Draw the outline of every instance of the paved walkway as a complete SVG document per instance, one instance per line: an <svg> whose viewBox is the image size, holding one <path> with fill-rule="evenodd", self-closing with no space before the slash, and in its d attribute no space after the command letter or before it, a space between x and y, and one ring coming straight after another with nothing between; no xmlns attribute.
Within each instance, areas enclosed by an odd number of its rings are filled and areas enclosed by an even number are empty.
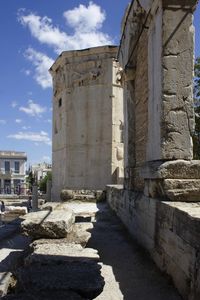
<svg viewBox="0 0 200 300"><path fill-rule="evenodd" d="M90 233L92 234L87 246L98 250L100 257L100 261L102 265L102 274L105 280L105 284L103 292L95 299L98 300L176 300L182 300L176 290L166 277L163 276L148 256L131 238L120 221L109 208L105 202L97 205L94 203L79 203L77 202L68 204L75 212L77 216L81 216L81 223L85 217L86 222L91 217L94 226ZM14 228L8 227L7 232L9 238L5 239L5 231L0 236L0 295L5 288L4 278L12 268L13 264L16 268L16 262L22 250L28 246L30 240L16 233Z"/></svg>
<svg viewBox="0 0 200 300"><path fill-rule="evenodd" d="M96 298L96 300L146 300L179 300L181 299L176 290L166 277L164 277L149 257L131 238L120 221L110 210L107 205L99 205L99 213L97 213L97 220L92 231L92 236L87 246L97 249L100 256L100 260L103 264L102 269L102 274L105 278L106 282L103 293Z"/></svg>

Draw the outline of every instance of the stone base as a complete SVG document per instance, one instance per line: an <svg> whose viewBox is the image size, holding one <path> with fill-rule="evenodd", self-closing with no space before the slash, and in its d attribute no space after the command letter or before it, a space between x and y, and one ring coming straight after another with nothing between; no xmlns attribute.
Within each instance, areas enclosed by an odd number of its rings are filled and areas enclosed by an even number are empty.
<svg viewBox="0 0 200 300"><path fill-rule="evenodd" d="M200 202L196 203L174 202L161 201L160 199L151 198L146 196L142 193L127 191L118 186L107 186L107 200L110 206L121 219L131 234L142 246L148 250L153 259L161 270L165 272L171 276L175 285L184 299L191 299L196 300L200 299L200 259L199 255L200 241Z"/></svg>
<svg viewBox="0 0 200 300"><path fill-rule="evenodd" d="M177 201L192 202L200 202L200 161L194 160L189 161L183 160L177 160L173 161L163 162L161 161L149 162L142 167L140 171L140 175L145 179L145 185L144 192L147 197L155 198L159 198L163 200Z"/></svg>

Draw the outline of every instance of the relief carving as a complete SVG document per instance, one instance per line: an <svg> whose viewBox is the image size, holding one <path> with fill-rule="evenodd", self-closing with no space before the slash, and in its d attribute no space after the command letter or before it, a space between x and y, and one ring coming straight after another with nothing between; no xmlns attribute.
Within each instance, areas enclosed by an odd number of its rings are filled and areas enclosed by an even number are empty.
<svg viewBox="0 0 200 300"><path fill-rule="evenodd" d="M70 64L66 64L65 67L65 89L70 90L76 87L89 85L96 84L100 82L100 79L102 82L103 74L104 74L101 61L89 61L87 62Z"/></svg>
<svg viewBox="0 0 200 300"><path fill-rule="evenodd" d="M96 68L89 70L84 70L86 71L82 72L73 71L72 78L72 86L74 87L78 86L82 86L89 85L92 81L96 81L102 74L102 73L100 68Z"/></svg>

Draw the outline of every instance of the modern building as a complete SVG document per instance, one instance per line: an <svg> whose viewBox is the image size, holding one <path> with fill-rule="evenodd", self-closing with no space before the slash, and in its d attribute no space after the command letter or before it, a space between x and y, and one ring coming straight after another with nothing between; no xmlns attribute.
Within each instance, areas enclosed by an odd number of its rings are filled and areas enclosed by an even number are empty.
<svg viewBox="0 0 200 300"><path fill-rule="evenodd" d="M0 193L3 194L23 194L25 193L26 185L25 181L27 156L25 152L7 151L0 151Z"/></svg>
<svg viewBox="0 0 200 300"><path fill-rule="evenodd" d="M41 163L39 163L34 165L33 164L31 168L33 176L35 177L36 181L37 182L39 183L50 171L51 173L52 168L51 164L49 164L45 162Z"/></svg>
<svg viewBox="0 0 200 300"><path fill-rule="evenodd" d="M59 198L60 192L63 188L78 190L103 190L107 184L119 183L118 182L123 173L123 94L123 89L121 83L120 67L116 60L116 56L118 48L115 46L103 46L83 50L73 51L65 51L60 55L51 68L50 72L53 78L53 146L52 169L52 195L55 200Z"/></svg>

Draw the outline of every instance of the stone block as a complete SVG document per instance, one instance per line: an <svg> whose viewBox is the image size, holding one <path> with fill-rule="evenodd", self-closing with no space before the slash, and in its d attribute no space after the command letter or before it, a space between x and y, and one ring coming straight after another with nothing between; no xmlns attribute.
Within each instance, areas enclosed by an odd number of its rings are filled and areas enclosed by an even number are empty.
<svg viewBox="0 0 200 300"><path fill-rule="evenodd" d="M85 247L90 239L92 234L91 233L93 228L93 224L89 222L82 222L78 223L75 223L71 232L67 235L67 239L68 243L74 243L79 244L83 247Z"/></svg>
<svg viewBox="0 0 200 300"><path fill-rule="evenodd" d="M51 211L56 210L68 210L69 208L69 207L68 203L58 202L46 202L46 203L42 205L41 209L43 210L47 210Z"/></svg>
<svg viewBox="0 0 200 300"><path fill-rule="evenodd" d="M170 257L172 261L176 262L176 263L183 272L189 276L189 274L194 274L195 270L196 258L196 253L195 248L194 248L188 244L174 232L172 231L168 228L169 229L160 229L159 232L159 246L161 246L165 253Z"/></svg>
<svg viewBox="0 0 200 300"><path fill-rule="evenodd" d="M22 291L26 290L30 291L34 294L42 293L46 291L50 293L59 292L62 296L62 293L67 293L68 291L72 291L77 294L87 299L93 299L99 295L103 291L104 282L103 278L100 273L101 266L94 262L82 262L78 261L69 264L69 262L62 262L62 264L58 264L40 265L36 264L27 266L23 268L17 270L15 275L17 279L18 283L18 290Z"/></svg>
<svg viewBox="0 0 200 300"><path fill-rule="evenodd" d="M49 240L47 241L43 240L43 242L39 242L35 241L32 245L33 252L25 259L26 266L36 264L43 265L68 263L71 264L79 262L84 263L94 261L99 262L99 256L96 249L88 248L84 248L80 245L76 244L68 244L64 242L60 241L60 243Z"/></svg>
<svg viewBox="0 0 200 300"><path fill-rule="evenodd" d="M198 160L175 160L171 161L166 161L168 162L161 161L149 162L143 165L140 170L140 176L146 179L200 179L200 161Z"/></svg>
<svg viewBox="0 0 200 300"><path fill-rule="evenodd" d="M65 202L66 201L73 200L74 198L74 194L73 190L65 189L63 189L60 194L60 197L61 201Z"/></svg>
<svg viewBox="0 0 200 300"><path fill-rule="evenodd" d="M6 295L9 287L11 284L13 280L12 277L12 273L8 272L0 272L0 298Z"/></svg>
<svg viewBox="0 0 200 300"><path fill-rule="evenodd" d="M63 211L59 210L49 211L44 211L34 212L27 214L25 219L21 224L21 228L24 233L29 235L33 237L34 238L61 238L66 237L68 233L72 231L72 226L75 220L74 214L73 214L72 210L68 209Z"/></svg>
<svg viewBox="0 0 200 300"><path fill-rule="evenodd" d="M144 191L145 195L153 198L157 198L166 199L166 200L184 202L182 201L189 202L199 202L200 200L200 180L190 179L164 179L162 180L156 179L152 180L145 180L145 189Z"/></svg>

